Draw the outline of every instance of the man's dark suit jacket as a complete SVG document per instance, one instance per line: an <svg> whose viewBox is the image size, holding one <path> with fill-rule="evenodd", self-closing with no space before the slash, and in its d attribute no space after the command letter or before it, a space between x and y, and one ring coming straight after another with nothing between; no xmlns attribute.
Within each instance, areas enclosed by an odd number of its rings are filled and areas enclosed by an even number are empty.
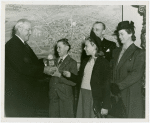
<svg viewBox="0 0 150 123"><path fill-rule="evenodd" d="M91 77L90 83L92 92L93 102L97 109L98 110L102 109L100 108L109 109L110 107L110 89L109 85L110 81L110 69L109 62L105 59L103 57L99 56L96 60L94 65ZM89 58L85 58L87 59L84 59L81 65L80 70L78 74L78 76L73 74L74 73L71 73L71 77L69 78L67 78L75 82L80 82L81 84L83 76L85 67L87 63L89 60Z"/></svg>
<svg viewBox="0 0 150 123"><path fill-rule="evenodd" d="M104 38L102 42L101 40L101 44L102 50L104 53L105 58L109 61L112 59L112 53L113 51L116 47L116 43L108 40Z"/></svg>
<svg viewBox="0 0 150 123"><path fill-rule="evenodd" d="M39 95L37 95L37 87L40 85L37 81L37 79L42 77L44 68L44 64L38 60L37 56L35 54L30 47L30 49L29 49L25 46L23 42L16 36L14 36L6 43L5 48L5 112L6 116L11 117L26 117L35 116L35 110L37 105L38 107L38 103L39 101L37 99Z"/></svg>

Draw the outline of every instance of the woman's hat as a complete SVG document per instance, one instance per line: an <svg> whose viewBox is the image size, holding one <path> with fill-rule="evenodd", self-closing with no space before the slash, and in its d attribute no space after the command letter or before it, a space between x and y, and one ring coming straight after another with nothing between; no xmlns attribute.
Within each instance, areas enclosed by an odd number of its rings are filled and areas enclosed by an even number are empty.
<svg viewBox="0 0 150 123"><path fill-rule="evenodd" d="M130 21L132 22L127 21L123 21L119 23L117 27L117 31L124 29L134 29L134 22Z"/></svg>

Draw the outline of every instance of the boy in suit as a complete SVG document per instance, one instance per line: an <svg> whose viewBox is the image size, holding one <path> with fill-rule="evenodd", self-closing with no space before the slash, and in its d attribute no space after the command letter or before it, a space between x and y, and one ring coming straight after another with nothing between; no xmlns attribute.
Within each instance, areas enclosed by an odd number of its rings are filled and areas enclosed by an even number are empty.
<svg viewBox="0 0 150 123"><path fill-rule="evenodd" d="M77 74L77 62L70 57L68 53L71 47L69 43L68 44L68 39L62 39L57 42L57 51L59 58L57 58L55 62L57 66L58 69L56 71L52 76L51 81L50 79L49 90L50 88L49 95L50 100L49 107L49 116L52 117L59 117L72 118L74 117L73 108L73 93L72 86L75 86L75 83L69 80L68 80L60 74L65 70L68 70L74 73L75 74Z"/></svg>

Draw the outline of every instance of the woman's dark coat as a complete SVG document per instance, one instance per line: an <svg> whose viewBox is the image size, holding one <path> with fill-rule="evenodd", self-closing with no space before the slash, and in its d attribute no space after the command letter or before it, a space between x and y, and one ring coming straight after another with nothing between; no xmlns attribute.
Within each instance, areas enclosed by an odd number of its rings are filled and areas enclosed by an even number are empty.
<svg viewBox="0 0 150 123"><path fill-rule="evenodd" d="M123 102L126 108L128 118L141 118L142 116L143 111L142 96L141 90L142 84L142 78L144 74L145 58L145 53L142 49L138 48L134 43L130 45L123 55L118 64L118 58L122 49L121 47L118 48L114 50L113 54L113 58L111 62L113 67L113 76L112 81L118 85L121 91L121 94Z"/></svg>

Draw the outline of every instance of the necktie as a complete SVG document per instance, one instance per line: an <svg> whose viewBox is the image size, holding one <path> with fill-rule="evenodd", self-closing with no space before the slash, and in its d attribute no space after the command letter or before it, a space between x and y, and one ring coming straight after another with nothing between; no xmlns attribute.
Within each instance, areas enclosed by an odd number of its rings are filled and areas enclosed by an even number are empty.
<svg viewBox="0 0 150 123"><path fill-rule="evenodd" d="M63 61L62 57L58 63L58 66L60 66Z"/></svg>

